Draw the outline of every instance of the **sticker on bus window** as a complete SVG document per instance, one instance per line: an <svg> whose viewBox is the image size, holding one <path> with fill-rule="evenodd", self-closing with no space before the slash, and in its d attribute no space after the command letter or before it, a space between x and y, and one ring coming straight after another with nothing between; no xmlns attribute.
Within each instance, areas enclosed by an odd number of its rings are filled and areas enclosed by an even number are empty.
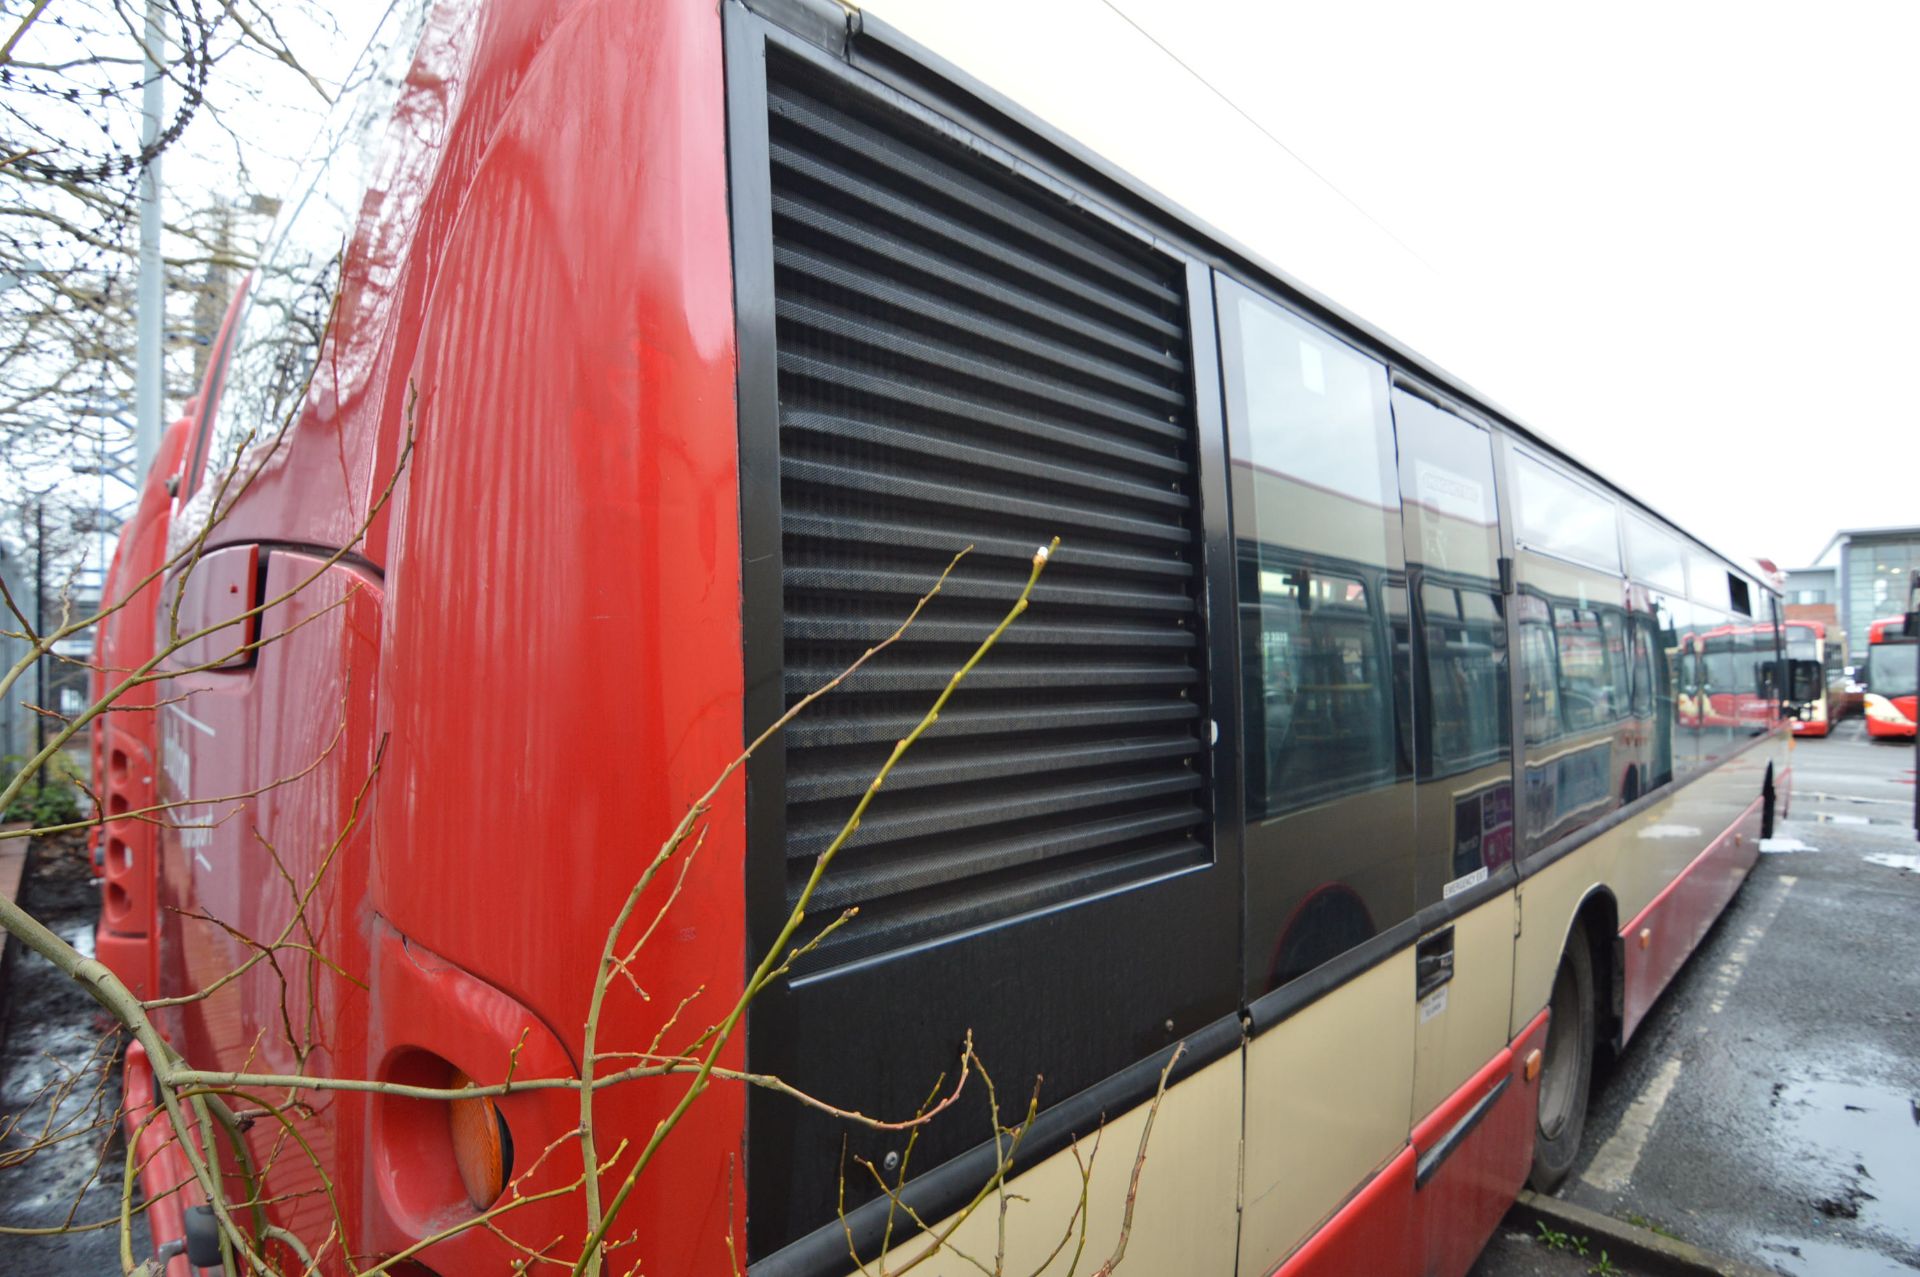
<svg viewBox="0 0 1920 1277"><path fill-rule="evenodd" d="M1443 889L1443 899L1448 899L1487 880L1489 876L1489 870L1484 865L1471 873L1447 883Z"/></svg>
<svg viewBox="0 0 1920 1277"><path fill-rule="evenodd" d="M1490 526L1490 518L1483 484L1421 458L1415 458L1415 501L1437 515L1456 518L1476 526Z"/></svg>
<svg viewBox="0 0 1920 1277"><path fill-rule="evenodd" d="M1419 1020L1422 1025L1447 1010L1449 986L1443 986L1419 1002Z"/></svg>

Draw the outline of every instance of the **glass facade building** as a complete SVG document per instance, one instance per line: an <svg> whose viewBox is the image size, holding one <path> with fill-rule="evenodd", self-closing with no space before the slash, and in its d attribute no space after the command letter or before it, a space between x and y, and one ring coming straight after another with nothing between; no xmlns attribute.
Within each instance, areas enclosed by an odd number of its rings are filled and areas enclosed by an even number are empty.
<svg viewBox="0 0 1920 1277"><path fill-rule="evenodd" d="M1910 573L1920 567L1920 526L1912 527L1850 530L1838 532L1818 560L1823 564L1837 562L1841 626L1847 634L1849 651L1857 656L1865 651L1867 628L1873 620L1905 611Z"/></svg>

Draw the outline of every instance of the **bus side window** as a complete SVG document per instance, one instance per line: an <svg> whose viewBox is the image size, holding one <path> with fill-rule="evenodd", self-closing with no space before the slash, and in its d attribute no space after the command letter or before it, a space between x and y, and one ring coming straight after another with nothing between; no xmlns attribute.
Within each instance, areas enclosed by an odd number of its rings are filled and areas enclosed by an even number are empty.
<svg viewBox="0 0 1920 1277"><path fill-rule="evenodd" d="M1644 718L1654 713L1654 671L1652 623L1649 619L1637 616L1633 620L1633 651L1630 711L1635 718Z"/></svg>
<svg viewBox="0 0 1920 1277"><path fill-rule="evenodd" d="M1624 716L1631 711L1631 680L1626 635L1626 619L1624 613L1608 610L1600 614L1605 643L1607 663L1611 677L1611 707L1614 718Z"/></svg>
<svg viewBox="0 0 1920 1277"><path fill-rule="evenodd" d="M1573 731L1585 730L1605 723L1612 718L1612 685L1598 612L1588 608L1554 606L1553 623L1558 646L1560 699L1566 726Z"/></svg>
<svg viewBox="0 0 1920 1277"><path fill-rule="evenodd" d="M1540 619L1523 619L1520 633L1524 697L1523 714L1525 737L1527 744L1548 742L1559 734L1561 729L1559 681L1553 631L1542 606Z"/></svg>
<svg viewBox="0 0 1920 1277"><path fill-rule="evenodd" d="M1506 619L1500 585L1500 534L1491 436L1486 428L1403 388L1392 396L1409 569L1416 586L1412 660L1419 827L1417 847L1418 902L1423 908L1444 900L1449 884L1501 869L1512 859L1515 807L1510 765L1511 721Z"/></svg>
<svg viewBox="0 0 1920 1277"><path fill-rule="evenodd" d="M1413 915L1414 879L1410 653L1412 644L1388 378L1385 366L1303 318L1223 277L1218 296L1228 412L1241 637L1246 835L1247 996L1254 1000Z"/></svg>

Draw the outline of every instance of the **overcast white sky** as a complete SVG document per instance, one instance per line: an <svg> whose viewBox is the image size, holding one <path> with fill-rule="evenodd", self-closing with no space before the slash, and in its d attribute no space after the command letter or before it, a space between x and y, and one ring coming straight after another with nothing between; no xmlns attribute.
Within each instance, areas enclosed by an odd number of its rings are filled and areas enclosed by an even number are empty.
<svg viewBox="0 0 1920 1277"><path fill-rule="evenodd" d="M1226 0L870 0L863 6L1102 153L1279 267L1425 354L1720 549L1802 566L1837 528L1920 523L1920 149L1920 2L1876 0L1819 5L1633 0L1584 9L1519 0L1448 4ZM324 77L343 74L368 25L349 13L334 48L307 42Z"/></svg>
<svg viewBox="0 0 1920 1277"><path fill-rule="evenodd" d="M1627 1L1597 8L1537 3L1251 3L1235 0L875 0L864 6L1105 154L1277 265L1420 350L1690 529L1725 549L1799 567L1840 527L1920 523L1920 366L1920 5L1906 0L1808 5ZM1201 79L1253 118L1238 117Z"/></svg>

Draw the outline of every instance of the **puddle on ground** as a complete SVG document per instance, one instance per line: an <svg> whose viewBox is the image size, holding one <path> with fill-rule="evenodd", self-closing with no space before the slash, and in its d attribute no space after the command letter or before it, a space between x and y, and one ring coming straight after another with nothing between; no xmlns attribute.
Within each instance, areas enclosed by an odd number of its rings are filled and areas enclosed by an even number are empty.
<svg viewBox="0 0 1920 1277"><path fill-rule="evenodd" d="M1792 1179L1805 1182L1809 1209L1831 1226L1857 1236L1865 1244L1879 1240L1907 1258L1920 1253L1920 1098L1889 1087L1862 1082L1815 1079L1777 1083L1773 1103ZM1790 1273L1839 1277L1871 1277L1883 1273L1913 1274L1913 1266L1880 1250L1865 1250L1831 1239L1775 1237L1762 1242Z"/></svg>
<svg viewBox="0 0 1920 1277"><path fill-rule="evenodd" d="M1769 1266L1797 1277L1913 1277L1914 1269L1901 1261L1886 1255L1849 1246L1838 1242L1773 1236L1759 1238L1757 1245Z"/></svg>
<svg viewBox="0 0 1920 1277"><path fill-rule="evenodd" d="M1910 871L1920 871L1920 854L1871 853L1862 857L1869 863Z"/></svg>

